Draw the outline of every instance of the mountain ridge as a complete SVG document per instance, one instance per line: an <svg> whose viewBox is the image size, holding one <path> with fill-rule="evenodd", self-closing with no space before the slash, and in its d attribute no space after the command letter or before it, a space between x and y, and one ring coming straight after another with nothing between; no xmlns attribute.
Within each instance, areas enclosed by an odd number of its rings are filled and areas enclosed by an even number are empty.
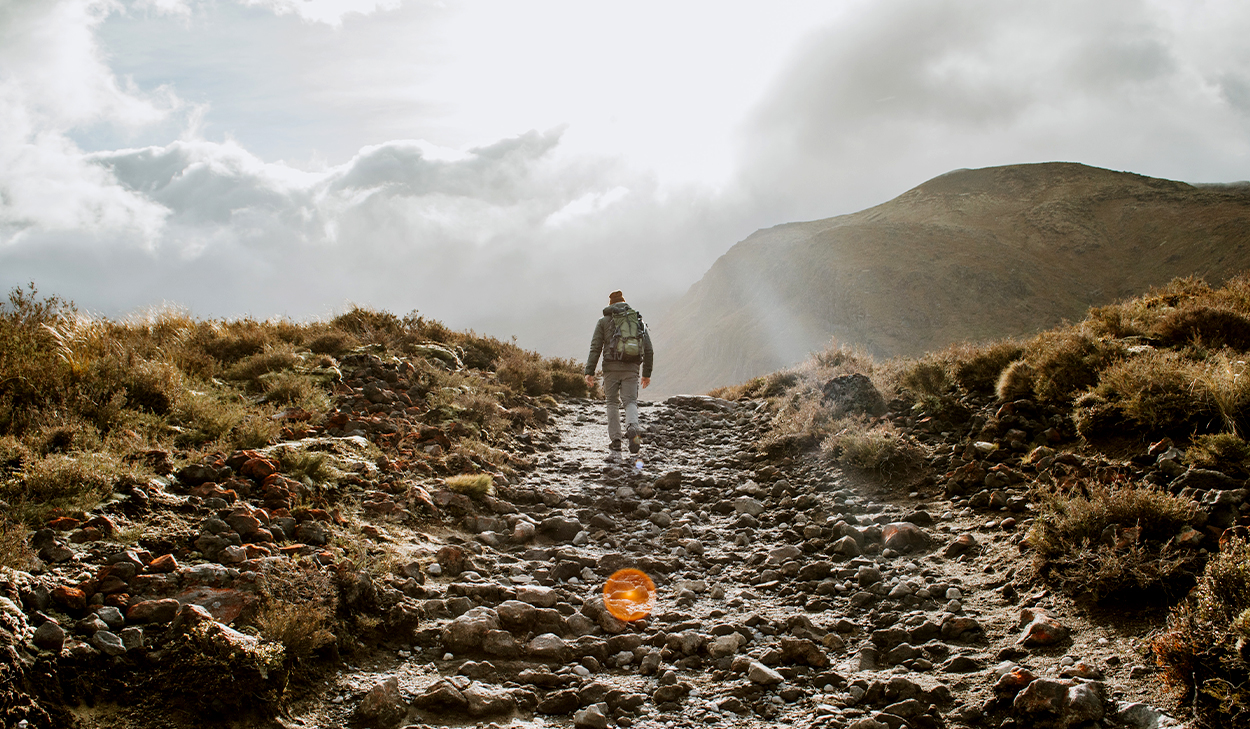
<svg viewBox="0 0 1250 729"><path fill-rule="evenodd" d="M1197 275L1217 284L1250 265L1250 186L1200 186L1064 161L949 171L879 205L833 218L784 224L757 231L734 246L656 323L657 347L665 353L666 367L657 389L664 393L702 391L790 366L835 338L880 356L917 355L955 343L1026 335L1082 316L1088 308L1138 294L1180 276Z"/></svg>

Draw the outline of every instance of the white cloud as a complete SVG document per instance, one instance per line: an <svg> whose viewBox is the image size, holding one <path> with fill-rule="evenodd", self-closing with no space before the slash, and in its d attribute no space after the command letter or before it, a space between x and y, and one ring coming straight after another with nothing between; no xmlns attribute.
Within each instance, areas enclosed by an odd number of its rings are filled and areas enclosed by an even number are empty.
<svg viewBox="0 0 1250 729"><path fill-rule="evenodd" d="M1037 161L1068 160L1188 181L1227 180L1242 176L1250 154L1245 110L1237 106L1242 79L1250 78L1250 57L1241 41L1250 27L1250 7L1224 2L1202 3L1202 10L1175 15L1176 4L1126 0L1091 3L1067 0L1038 4L997 3L986 0L891 0L861 6L857 12L814 36L759 107L744 139L743 184L780 217L811 218L862 209L950 169Z"/></svg>
<svg viewBox="0 0 1250 729"><path fill-rule="evenodd" d="M93 32L106 13L115 8L112 3L87 0L66 0L48 3L12 2L0 5L0 245L31 228L54 230L124 230L149 240L160 226L165 210L147 199L120 186L106 172L88 162L66 132L79 124L106 123L127 127L143 125L164 117L172 101L168 96L146 96L119 83L100 58Z"/></svg>
<svg viewBox="0 0 1250 729"><path fill-rule="evenodd" d="M295 14L308 21L324 23L333 26L341 25L345 16L350 14L365 15L384 10L391 10L399 7L402 0L240 0L247 5L265 7L278 14Z"/></svg>

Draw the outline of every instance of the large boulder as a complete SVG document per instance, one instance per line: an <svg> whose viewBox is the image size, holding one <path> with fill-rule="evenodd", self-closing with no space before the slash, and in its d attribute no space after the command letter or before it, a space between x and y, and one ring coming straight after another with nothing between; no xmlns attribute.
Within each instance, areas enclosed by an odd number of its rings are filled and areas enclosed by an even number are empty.
<svg viewBox="0 0 1250 729"><path fill-rule="evenodd" d="M826 382L822 388L822 402L832 408L837 414L844 415L862 414L876 416L886 414L887 407L883 397L866 375L856 373L836 377Z"/></svg>

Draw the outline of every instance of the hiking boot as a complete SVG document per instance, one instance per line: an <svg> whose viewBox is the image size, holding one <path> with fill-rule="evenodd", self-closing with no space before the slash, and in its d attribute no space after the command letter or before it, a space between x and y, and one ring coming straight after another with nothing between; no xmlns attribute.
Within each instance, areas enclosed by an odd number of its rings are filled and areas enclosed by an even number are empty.
<svg viewBox="0 0 1250 729"><path fill-rule="evenodd" d="M621 461L621 449L622 447L620 439L613 439L609 445L609 453L605 460L606 462L613 463Z"/></svg>
<svg viewBox="0 0 1250 729"><path fill-rule="evenodd" d="M629 451L633 454L639 453L642 441L641 433L637 427L633 425L629 425L626 429L626 435L629 445Z"/></svg>

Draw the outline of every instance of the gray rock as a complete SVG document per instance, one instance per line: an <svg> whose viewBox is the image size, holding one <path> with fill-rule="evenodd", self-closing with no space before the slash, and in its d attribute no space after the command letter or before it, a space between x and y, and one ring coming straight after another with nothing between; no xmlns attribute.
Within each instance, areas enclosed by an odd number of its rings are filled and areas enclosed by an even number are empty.
<svg viewBox="0 0 1250 729"><path fill-rule="evenodd" d="M61 650L66 638L66 631L58 624L49 620L41 625L35 632L33 638L33 642L35 646L41 649L59 653Z"/></svg>
<svg viewBox="0 0 1250 729"><path fill-rule="evenodd" d="M1174 493L1186 488L1192 488L1198 490L1205 490L1212 489L1221 490L1236 489L1245 485L1244 481L1233 478L1219 471L1197 468L1191 468L1175 479L1169 487Z"/></svg>
<svg viewBox="0 0 1250 729"><path fill-rule="evenodd" d="M578 520L556 515L546 518L540 523L538 530L559 542L571 542L584 527Z"/></svg>
<svg viewBox="0 0 1250 729"><path fill-rule="evenodd" d="M608 708L606 703L598 703L587 707L575 713L573 718L574 726L587 729L606 729L608 725Z"/></svg>
<svg viewBox="0 0 1250 729"><path fill-rule="evenodd" d="M552 633L544 633L533 638L526 647L527 653L534 658L562 662L567 660L570 652L568 644L560 637Z"/></svg>
<svg viewBox="0 0 1250 729"><path fill-rule="evenodd" d="M1121 702L1116 705L1115 715L1117 719L1131 729L1179 729L1183 723L1155 708L1143 703L1135 703Z"/></svg>
<svg viewBox="0 0 1250 729"><path fill-rule="evenodd" d="M144 647L145 637L143 627L132 626L124 629L120 632L120 637L127 651Z"/></svg>
<svg viewBox="0 0 1250 729"><path fill-rule="evenodd" d="M488 632L500 629L498 614L492 608L478 607L470 610L449 623L443 629L441 635L444 646L449 650L457 653L477 650L482 644Z"/></svg>
<svg viewBox="0 0 1250 729"><path fill-rule="evenodd" d="M746 514L752 517L757 517L766 509L763 503L749 496L741 496L734 499L733 503L735 511L740 514Z"/></svg>
<svg viewBox="0 0 1250 729"><path fill-rule="evenodd" d="M754 683L761 685L768 686L779 684L784 680L781 674L769 668L758 661L751 661L747 670L747 678Z"/></svg>
<svg viewBox="0 0 1250 729"><path fill-rule="evenodd" d="M515 698L506 690L478 682L474 682L461 692L467 702L467 712L474 717L484 717L511 713L515 707Z"/></svg>
<svg viewBox="0 0 1250 729"><path fill-rule="evenodd" d="M397 727L407 714L408 707L404 702L398 686L398 679L392 675L372 688L365 696L355 710L355 717L358 721L386 729Z"/></svg>
<svg viewBox="0 0 1250 729"><path fill-rule="evenodd" d="M859 544L853 537L848 535L839 539L832 545L832 549L835 553L850 557L855 557L860 556L861 552Z"/></svg>
<svg viewBox="0 0 1250 729"><path fill-rule="evenodd" d="M128 650L119 636L107 630L99 630L92 635L90 642L92 646L109 656L116 656L124 654Z"/></svg>
<svg viewBox="0 0 1250 729"><path fill-rule="evenodd" d="M106 606L100 608L95 611L96 615L112 630L117 630L121 628L125 625L125 618L117 607Z"/></svg>

